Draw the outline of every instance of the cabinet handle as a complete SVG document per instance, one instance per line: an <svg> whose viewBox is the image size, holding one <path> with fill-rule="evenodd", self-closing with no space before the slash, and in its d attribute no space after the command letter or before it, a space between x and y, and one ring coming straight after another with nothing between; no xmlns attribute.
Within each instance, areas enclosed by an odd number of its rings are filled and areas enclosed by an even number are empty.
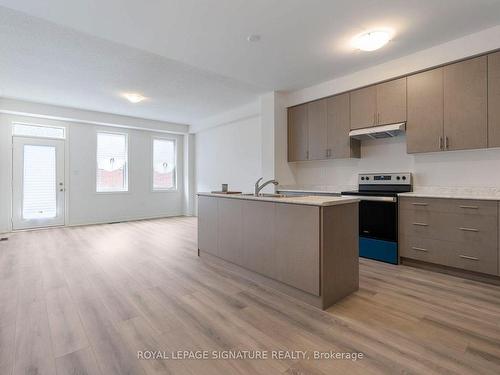
<svg viewBox="0 0 500 375"><path fill-rule="evenodd" d="M449 140L448 136L445 136L445 149L449 149Z"/></svg>
<svg viewBox="0 0 500 375"><path fill-rule="evenodd" d="M428 203L425 203L415 202L413 203L412 204L412 205L417 206L428 206Z"/></svg>
<svg viewBox="0 0 500 375"><path fill-rule="evenodd" d="M471 260L478 261L479 259L480 258L469 256L463 255L459 255L460 258Z"/></svg>
<svg viewBox="0 0 500 375"><path fill-rule="evenodd" d="M439 138L439 146L440 150L443 150L443 138L441 135Z"/></svg>
<svg viewBox="0 0 500 375"><path fill-rule="evenodd" d="M429 226L427 225L429 224L425 223L414 222L413 225L418 226Z"/></svg>
<svg viewBox="0 0 500 375"><path fill-rule="evenodd" d="M309 157L309 151L306 151L306 158L308 161Z"/></svg>
<svg viewBox="0 0 500 375"><path fill-rule="evenodd" d="M480 207L476 206L461 205L458 207L465 209L477 209Z"/></svg>
<svg viewBox="0 0 500 375"><path fill-rule="evenodd" d="M428 250L423 248L416 247L412 247L413 250L415 250L423 252L428 252Z"/></svg>
<svg viewBox="0 0 500 375"><path fill-rule="evenodd" d="M472 228L460 227L459 229L463 231L475 232L479 232L479 230L474 228Z"/></svg>
<svg viewBox="0 0 500 375"><path fill-rule="evenodd" d="M380 122L380 113L378 113L377 116L377 123L379 126Z"/></svg>

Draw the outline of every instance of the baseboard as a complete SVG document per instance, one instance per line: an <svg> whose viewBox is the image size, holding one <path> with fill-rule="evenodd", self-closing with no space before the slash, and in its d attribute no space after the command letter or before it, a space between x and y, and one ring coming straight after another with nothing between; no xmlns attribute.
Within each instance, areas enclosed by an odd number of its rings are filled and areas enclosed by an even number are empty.
<svg viewBox="0 0 500 375"><path fill-rule="evenodd" d="M130 217L126 218L122 218L110 219L100 221L96 221L80 222L76 223L66 224L65 227L69 227L86 226L92 225L111 224L121 223L123 222L142 221L160 219L168 218L181 217L186 217L182 212L177 214L167 215L149 216L132 218Z"/></svg>
<svg viewBox="0 0 500 375"><path fill-rule="evenodd" d="M446 274L453 276L459 277L470 280L482 282L494 285L500 285L500 277L498 276L485 274L472 271L464 270L442 265L435 264L422 261L405 258L401 257L401 264L403 265L415 267Z"/></svg>
<svg viewBox="0 0 500 375"><path fill-rule="evenodd" d="M150 220L171 218L180 217L190 217L183 214L174 214L172 215L151 216L135 218L117 219L101 221L93 221L77 223L61 225L62 226L51 226L35 228L12 230L8 232L0 233L5 235L18 232L38 230L42 230L59 228L72 227L88 226L95 225L114 224L127 222L138 221L145 221Z"/></svg>

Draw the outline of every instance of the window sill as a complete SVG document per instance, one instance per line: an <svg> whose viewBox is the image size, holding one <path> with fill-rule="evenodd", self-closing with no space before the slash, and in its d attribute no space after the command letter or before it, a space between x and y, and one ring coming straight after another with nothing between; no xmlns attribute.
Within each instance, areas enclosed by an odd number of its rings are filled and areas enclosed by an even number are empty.
<svg viewBox="0 0 500 375"><path fill-rule="evenodd" d="M120 194L128 194L132 193L128 190L126 191L122 191L118 190L119 191L95 191L95 194L99 195Z"/></svg>
<svg viewBox="0 0 500 375"><path fill-rule="evenodd" d="M151 189L151 192L154 193L178 193L180 192L178 188L174 188L176 189Z"/></svg>

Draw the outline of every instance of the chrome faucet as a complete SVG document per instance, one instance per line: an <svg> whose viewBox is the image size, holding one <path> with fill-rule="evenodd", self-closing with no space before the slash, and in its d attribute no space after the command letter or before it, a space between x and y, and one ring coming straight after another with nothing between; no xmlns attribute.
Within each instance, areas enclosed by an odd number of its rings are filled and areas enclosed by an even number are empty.
<svg viewBox="0 0 500 375"><path fill-rule="evenodd" d="M263 179L262 177L256 181L255 186L254 192L254 196L259 196L260 191L265 187L270 184L278 185L279 184L278 181L274 180L274 179L266 181L261 185L259 186L260 181L264 180Z"/></svg>

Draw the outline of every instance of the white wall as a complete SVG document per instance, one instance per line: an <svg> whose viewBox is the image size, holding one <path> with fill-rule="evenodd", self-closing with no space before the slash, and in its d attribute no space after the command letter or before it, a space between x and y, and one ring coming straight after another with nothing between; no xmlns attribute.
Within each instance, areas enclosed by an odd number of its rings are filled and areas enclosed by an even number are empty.
<svg viewBox="0 0 500 375"><path fill-rule="evenodd" d="M69 225L130 220L144 218L183 215L183 190L184 184L183 171L183 137L178 135L170 135L139 130L113 128L74 123L70 125L68 142L69 142L70 187L69 192ZM97 130L118 131L128 134L129 166L129 191L122 193L95 193L96 179L95 163L96 135ZM173 138L177 139L177 170L178 192L153 192L151 184L152 179L151 160L152 138L156 136Z"/></svg>
<svg viewBox="0 0 500 375"><path fill-rule="evenodd" d="M232 122L210 128L196 133L195 149L196 159L195 163L197 192L219 190L224 182L229 184L229 190L251 192L255 181L262 175L261 158L261 119L259 115L236 120Z"/></svg>
<svg viewBox="0 0 500 375"><path fill-rule="evenodd" d="M16 121L61 126L68 128L66 144L67 153L66 157L67 165L67 208L66 225L74 225L168 216L182 215L187 205L183 189L186 181L184 174L184 145L185 135L139 129L154 129L161 124L155 121L139 120L135 129L127 128L121 120L134 124L134 119L104 113L106 121L117 121L118 127L95 125L91 122L102 123L102 116L88 116L94 120L80 123L73 119L65 121L4 113L0 117L0 232L11 231L11 220L12 194L11 181L12 153L11 148L12 136L11 124ZM127 133L129 137L129 192L104 194L95 192L96 134L97 129ZM178 192L153 192L151 188L151 144L153 136L177 138ZM166 123L164 129L187 130L187 126ZM71 110L74 114L78 114L79 110Z"/></svg>

